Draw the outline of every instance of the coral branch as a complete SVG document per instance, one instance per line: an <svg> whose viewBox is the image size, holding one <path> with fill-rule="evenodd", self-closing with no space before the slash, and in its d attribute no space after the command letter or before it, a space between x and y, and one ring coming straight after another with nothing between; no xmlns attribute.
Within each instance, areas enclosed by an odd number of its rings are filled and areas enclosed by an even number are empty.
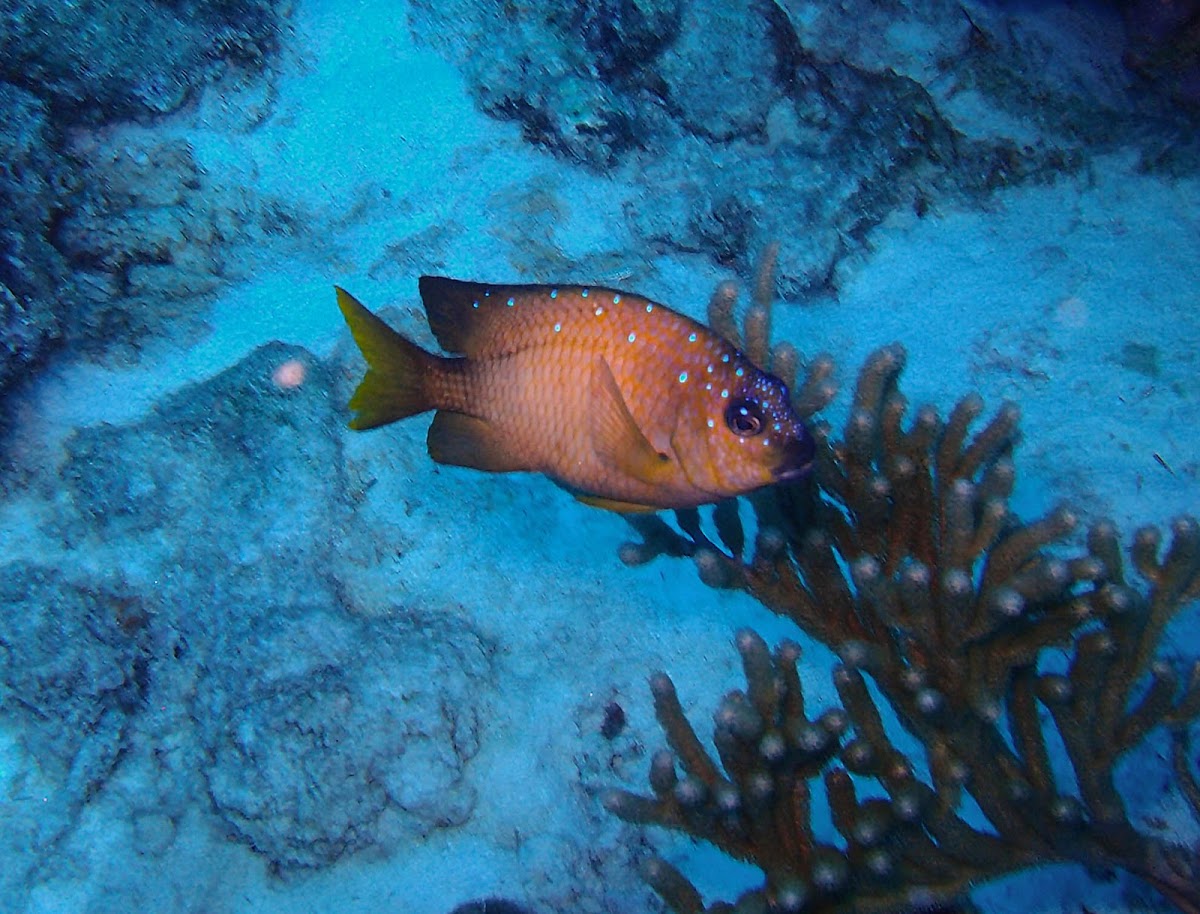
<svg viewBox="0 0 1200 914"><path fill-rule="evenodd" d="M1200 712L1200 661L1182 667L1159 654L1165 626L1200 595L1200 525L1189 516L1173 520L1167 542L1153 526L1136 531L1124 559L1116 526L1101 520L1086 531L1084 552L1071 550L1079 519L1065 506L1025 523L1009 510L1020 411L1009 403L974 433L985 406L975 394L960 400L944 423L930 406L917 409L906 427L907 402L897 389L906 353L895 345L873 353L859 374L841 437L816 422L817 458L812 489L778 487L748 497L759 531L749 549L737 506L725 502L714 511L720 547L705 537L695 515L678 515L679 532L660 522L636 521L644 541L622 548L629 561L661 555L693 556L703 580L714 586L742 590L838 652L843 662L832 674L842 706L808 718L792 642L773 653L752 631L736 635L748 688L725 697L714 718L715 761L701 745L664 673L652 679L655 705L672 752L651 767L656 800L623 793L609 808L627 820L681 830L763 869L764 886L743 896L732 910L860 913L961 903L971 885L1037 865L1072 861L1091 867L1119 867L1147 881L1183 912L1200 912L1200 853L1138 830L1117 787L1115 767L1160 727L1172 733L1172 768L1182 801L1200 821L1200 786L1188 746ZM709 310L715 327L765 358L769 313L762 275L745 329L735 326L733 288L719 289ZM731 911L722 902L705 909L683 875L660 867L651 882L674 911ZM833 395L830 364L812 362L793 402L814 413ZM840 844L820 836L812 820L813 794L824 790ZM778 346L769 352L794 381L801 363L794 350ZM892 734L902 729L924 749L922 760L900 751ZM1074 777L1064 777L1050 747L1061 744ZM968 796L984 820L960 812ZM674 784L676 763L688 776Z"/></svg>

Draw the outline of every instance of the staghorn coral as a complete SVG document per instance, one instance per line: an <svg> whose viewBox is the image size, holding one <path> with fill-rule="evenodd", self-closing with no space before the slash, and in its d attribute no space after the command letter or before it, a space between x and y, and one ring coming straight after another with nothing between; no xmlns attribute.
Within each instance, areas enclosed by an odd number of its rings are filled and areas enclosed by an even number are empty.
<svg viewBox="0 0 1200 914"><path fill-rule="evenodd" d="M1200 661L1183 670L1157 653L1167 623L1200 593L1200 524L1185 516L1172 521L1169 546L1153 526L1136 531L1125 561L1114 525L1104 520L1089 528L1082 551L1068 546L1078 520L1067 507L1022 523L1006 507L1016 477L1010 454L1018 436L1018 409L1008 404L972 435L984 404L976 395L963 398L945 421L925 406L906 424L907 403L897 389L905 352L894 345L876 352L862 368L842 437L817 424L820 447L812 492L783 487L750 496L758 533L750 546L736 503L719 504L712 515L719 545L706 536L694 511L677 514L680 533L658 518L633 519L643 541L622 547L622 560L638 564L661 554L693 557L706 584L743 590L840 654L834 680L842 706L809 717L797 668L801 648L787 641L773 652L750 630L735 636L748 687L725 696L715 714L714 759L688 722L665 672L650 678L656 713L670 747L652 757L649 797L614 789L604 797L607 808L626 821L683 831L763 870L764 884L731 904L705 905L691 881L664 861L652 858L643 871L649 883L677 914L708 912L879 912L964 904L972 885L1044 863L1074 861L1090 867L1121 868L1148 882L1183 912L1200 912L1200 849L1178 846L1141 830L1131 821L1114 776L1122 758L1160 727L1172 734L1172 766L1181 796L1200 822L1200 783L1189 755L1189 730L1200 715ZM733 319L734 289L721 287L710 305L711 324L792 383L800 361L786 345L769 350L769 262L741 332ZM811 415L831 398L830 360L817 359L794 397L799 411ZM824 792L840 842L813 823L813 797ZM1054 743L1062 744L1070 770L1054 763Z"/></svg>

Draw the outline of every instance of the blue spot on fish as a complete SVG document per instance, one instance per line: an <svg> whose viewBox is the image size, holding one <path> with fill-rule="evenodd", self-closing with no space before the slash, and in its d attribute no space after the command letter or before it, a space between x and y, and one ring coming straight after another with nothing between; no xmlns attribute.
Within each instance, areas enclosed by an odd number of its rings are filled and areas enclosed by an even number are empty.
<svg viewBox="0 0 1200 914"><path fill-rule="evenodd" d="M688 373L685 371L680 373L679 377L679 381L682 383L686 382L688 378Z"/></svg>
<svg viewBox="0 0 1200 914"><path fill-rule="evenodd" d="M636 334L634 333L630 333L628 337L628 342L631 342L630 343L634 342L636 338Z"/></svg>
<svg viewBox="0 0 1200 914"><path fill-rule="evenodd" d="M697 334L693 332L688 337L689 342L697 342Z"/></svg>
<svg viewBox="0 0 1200 914"><path fill-rule="evenodd" d="M556 299L558 294L558 290L559 289L555 288L551 290L550 295L551 299Z"/></svg>
<svg viewBox="0 0 1200 914"><path fill-rule="evenodd" d="M515 299L511 297L507 300L507 306L512 308L515 304Z"/></svg>
<svg viewBox="0 0 1200 914"><path fill-rule="evenodd" d="M613 299L613 304L617 304L621 301L621 296L618 294L614 294Z"/></svg>
<svg viewBox="0 0 1200 914"><path fill-rule="evenodd" d="M586 287L582 289L581 294L584 298L588 297L589 292L589 288Z"/></svg>

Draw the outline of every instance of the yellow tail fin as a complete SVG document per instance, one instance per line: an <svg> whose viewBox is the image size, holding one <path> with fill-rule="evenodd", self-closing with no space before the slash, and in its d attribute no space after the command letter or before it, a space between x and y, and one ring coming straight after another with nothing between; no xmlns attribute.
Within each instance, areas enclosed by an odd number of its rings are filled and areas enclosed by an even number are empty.
<svg viewBox="0 0 1200 914"><path fill-rule="evenodd" d="M351 429L362 430L374 428L435 408L430 398L428 378L437 368L437 357L427 352L395 331L342 288L335 286L339 307L368 366L368 370L349 401L349 408L357 413L348 424Z"/></svg>

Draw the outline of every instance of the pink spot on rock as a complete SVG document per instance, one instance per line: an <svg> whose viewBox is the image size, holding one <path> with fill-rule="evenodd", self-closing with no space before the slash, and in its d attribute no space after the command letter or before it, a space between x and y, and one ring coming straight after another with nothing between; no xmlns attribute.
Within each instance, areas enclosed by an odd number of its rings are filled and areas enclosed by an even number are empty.
<svg viewBox="0 0 1200 914"><path fill-rule="evenodd" d="M292 390L300 387L306 379L307 370L303 362L298 359L290 359L278 365L272 373L272 381L279 388L283 390Z"/></svg>

